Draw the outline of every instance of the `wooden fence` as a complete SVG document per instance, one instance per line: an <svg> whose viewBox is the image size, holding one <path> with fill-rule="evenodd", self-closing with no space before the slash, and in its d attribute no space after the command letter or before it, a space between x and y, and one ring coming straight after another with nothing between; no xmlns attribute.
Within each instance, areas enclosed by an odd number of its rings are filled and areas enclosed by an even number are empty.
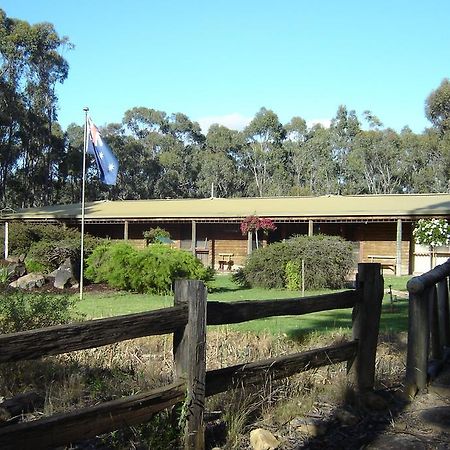
<svg viewBox="0 0 450 450"><path fill-rule="evenodd" d="M28 422L0 427L0 449L42 449L55 447L117 429L147 421L157 412L183 402L186 413L185 449L204 449L204 429L203 416L206 397L235 388L258 384L268 378L277 379L322 366L347 361L350 378L355 390L363 392L374 388L375 358L383 292L383 281L380 264L359 264L356 289L313 297L279 300L245 301L230 303L207 301L206 287L199 281L183 280L176 283L173 307L149 312L96 320L75 324L57 326L0 336L0 363L33 359L77 350L86 349L144 336L173 333L174 380L172 384L144 394L135 395L66 413ZM352 339L348 342L296 354L206 371L206 326L235 323L272 316L299 315L342 308L352 308L353 329Z"/></svg>
<svg viewBox="0 0 450 450"><path fill-rule="evenodd" d="M449 303L449 290L450 260L424 274L409 280L407 286L409 293L409 313L406 379L406 392L413 397L418 391L425 388L430 378L434 378L445 361L450 355L450 326Z"/></svg>

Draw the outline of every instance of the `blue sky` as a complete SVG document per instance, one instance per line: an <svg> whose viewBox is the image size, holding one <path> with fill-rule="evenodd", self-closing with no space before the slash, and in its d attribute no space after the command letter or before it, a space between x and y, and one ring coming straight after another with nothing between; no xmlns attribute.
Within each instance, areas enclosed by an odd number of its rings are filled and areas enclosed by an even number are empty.
<svg viewBox="0 0 450 450"><path fill-rule="evenodd" d="M385 126L400 130L406 124L419 133L429 124L424 115L424 101L433 89L437 88L443 78L450 77L450 2L446 0L379 0L375 2L322 0L318 2L298 0L190 0L130 0L126 2L114 0L3 0L0 6L8 16L34 23L45 21L53 23L58 33L69 37L75 48L64 53L70 65L69 78L58 89L60 104L59 119L64 129L70 122L83 123L83 106L89 106L92 118L99 125L121 121L125 111L137 105L162 110L168 113L183 112L206 127L210 122L220 122L232 127L242 127L263 106L276 112L284 124L294 116L300 116L310 122L331 120L341 103L360 114L367 109L379 117Z"/></svg>

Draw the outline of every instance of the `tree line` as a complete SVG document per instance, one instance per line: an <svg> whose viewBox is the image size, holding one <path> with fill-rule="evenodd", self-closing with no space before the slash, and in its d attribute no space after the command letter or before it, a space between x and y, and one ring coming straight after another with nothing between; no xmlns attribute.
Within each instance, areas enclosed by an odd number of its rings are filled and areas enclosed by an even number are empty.
<svg viewBox="0 0 450 450"><path fill-rule="evenodd" d="M125 112L121 123L109 123L100 130L120 162L117 185L108 188L98 181L95 166L91 160L87 174L86 200L112 199L187 198L257 196L284 196L338 194L370 194L448 192L450 161L450 81L445 79L425 100L425 114L432 125L419 135L407 127L398 132L385 126L372 112L366 111L359 115L343 105L339 106L329 128L318 124L309 127L303 118L295 117L283 125L274 111L262 107L243 131L233 130L218 124L213 124L205 134L198 124L182 113L169 114L147 107L135 107ZM68 38L58 36L51 23L32 24L9 17L0 9L0 206L12 208L79 202L81 195L83 139L83 126L72 124L63 131L57 120L58 100L54 89L67 78L69 67L62 54L73 47Z"/></svg>

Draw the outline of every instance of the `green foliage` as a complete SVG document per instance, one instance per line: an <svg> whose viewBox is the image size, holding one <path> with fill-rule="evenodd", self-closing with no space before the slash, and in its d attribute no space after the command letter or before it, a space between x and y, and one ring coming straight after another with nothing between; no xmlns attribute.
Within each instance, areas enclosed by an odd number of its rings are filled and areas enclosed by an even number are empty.
<svg viewBox="0 0 450 450"><path fill-rule="evenodd" d="M170 233L164 229L160 227L155 227L143 232L143 235L146 241L147 246L158 242L158 238L169 238L170 240Z"/></svg>
<svg viewBox="0 0 450 450"><path fill-rule="evenodd" d="M33 224L21 222L12 222L9 227L9 251L11 255L26 255L33 244L42 241L46 241L53 242L62 240L79 238L80 234L76 229L68 228L59 225L41 224Z"/></svg>
<svg viewBox="0 0 450 450"><path fill-rule="evenodd" d="M0 293L0 333L11 333L49 326L59 324L67 323L81 319L81 315L75 312L76 299L67 295L60 295L37 293L27 293L17 290L5 290Z"/></svg>
<svg viewBox="0 0 450 450"><path fill-rule="evenodd" d="M68 257L75 261L79 261L80 257L81 235L78 230L57 225L31 224L19 223L13 222L10 227L10 252L14 255L26 255L25 261L28 272L49 272L55 269ZM84 242L84 256L88 256L101 241L85 233Z"/></svg>
<svg viewBox="0 0 450 450"><path fill-rule="evenodd" d="M6 266L0 266L0 285L4 285L5 284L9 281L10 277L10 271L8 267Z"/></svg>
<svg viewBox="0 0 450 450"><path fill-rule="evenodd" d="M304 236L298 236L290 239L285 242L271 244L255 251L249 257L243 270L247 281L252 286L271 288L282 288L286 286L286 266L290 261L300 265L303 259L305 264L305 289L336 288L342 287L353 264L352 248L350 243L336 236L317 235L312 237ZM292 266L288 270L289 274L294 270Z"/></svg>
<svg viewBox="0 0 450 450"><path fill-rule="evenodd" d="M296 261L289 261L286 263L285 270L286 288L289 290L299 290L301 286L301 265Z"/></svg>
<svg viewBox="0 0 450 450"><path fill-rule="evenodd" d="M212 279L212 270L203 266L199 260L189 253L163 245L155 244L143 250L137 250L127 243L120 242L105 244L97 247L87 260L86 277L95 282L106 282L112 287L125 290L144 293L167 293L171 291L174 280L180 278L200 279L206 282Z"/></svg>
<svg viewBox="0 0 450 450"><path fill-rule="evenodd" d="M436 128L442 132L447 132L450 128L450 83L449 79L445 78L437 89L432 91L426 100L425 105L425 113L427 118Z"/></svg>

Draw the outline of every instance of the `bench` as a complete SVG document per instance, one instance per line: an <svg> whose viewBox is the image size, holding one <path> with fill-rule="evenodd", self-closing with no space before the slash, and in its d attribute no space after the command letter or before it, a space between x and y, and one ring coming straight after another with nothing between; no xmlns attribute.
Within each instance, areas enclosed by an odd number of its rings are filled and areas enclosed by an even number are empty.
<svg viewBox="0 0 450 450"><path fill-rule="evenodd" d="M228 270L232 270L231 269L234 263L232 259L234 255L233 253L219 253L219 262L218 260L219 266L219 270L224 270L226 265Z"/></svg>
<svg viewBox="0 0 450 450"><path fill-rule="evenodd" d="M396 273L397 261L397 260L396 256L386 255L368 255L367 257L370 263L380 263L383 270L384 269L389 269Z"/></svg>

